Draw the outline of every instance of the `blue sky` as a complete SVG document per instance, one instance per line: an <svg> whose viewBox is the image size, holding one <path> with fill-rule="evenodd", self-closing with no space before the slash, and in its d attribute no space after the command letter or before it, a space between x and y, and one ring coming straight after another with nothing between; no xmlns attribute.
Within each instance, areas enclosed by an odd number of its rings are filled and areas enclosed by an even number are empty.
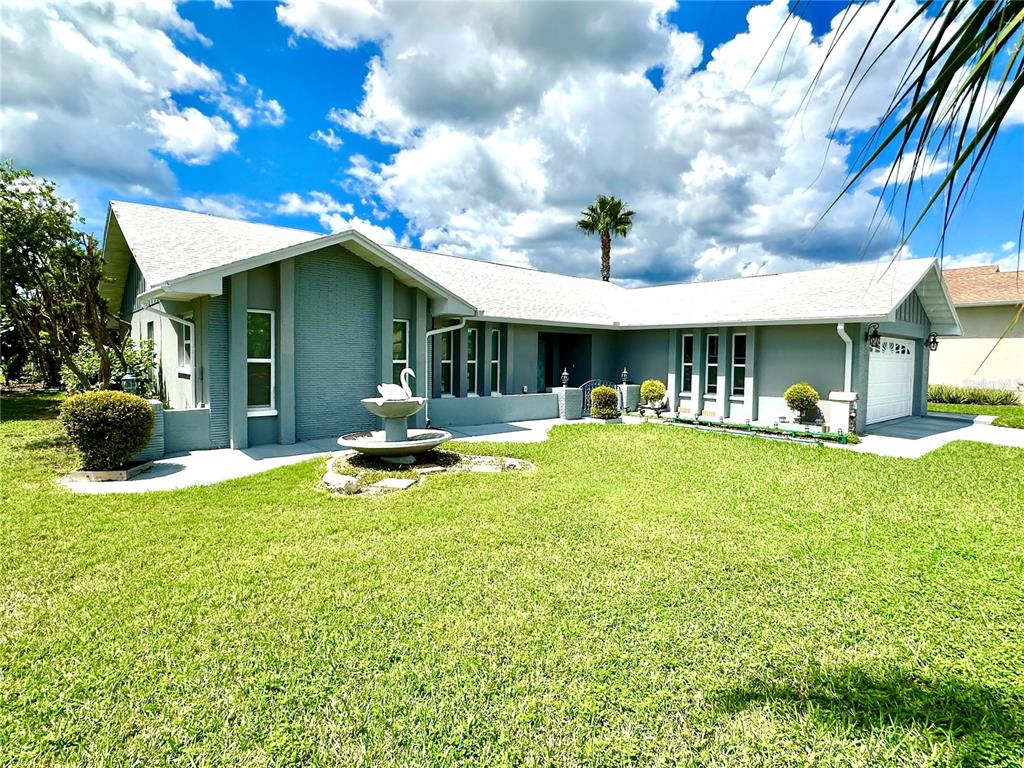
<svg viewBox="0 0 1024 768"><path fill-rule="evenodd" d="M354 225L374 237L476 257L580 274L597 273L597 244L574 231L575 212L600 192L620 195L638 211L635 233L615 246L613 275L630 283L709 278L886 257L898 236L883 217L877 238L867 238L879 190L864 183L820 223L817 219L839 190L909 53L895 50L835 134L825 128L857 44L870 32L870 12L830 63L832 84L817 88L811 103L799 109L842 3L803 3L786 51L768 44L785 19L785 6L732 2L635 3L392 5L291 1L188 4L132 9L5 6L3 155L58 180L97 230L109 199L136 200L325 231ZM946 253L959 264L1015 259L1022 197L1023 116L1005 130L978 189L947 232ZM936 251L938 216L930 216L910 243L915 256ZM912 207L922 201L934 176L912 196ZM329 134L334 148L312 137Z"/></svg>

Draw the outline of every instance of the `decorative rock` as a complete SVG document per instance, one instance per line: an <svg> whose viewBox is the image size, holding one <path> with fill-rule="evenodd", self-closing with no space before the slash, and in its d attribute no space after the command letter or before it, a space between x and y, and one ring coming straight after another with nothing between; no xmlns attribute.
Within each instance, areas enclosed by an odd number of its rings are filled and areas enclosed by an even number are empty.
<svg viewBox="0 0 1024 768"><path fill-rule="evenodd" d="M518 459L512 458L504 458L504 464L507 469L514 470L518 470L522 468L522 464Z"/></svg>
<svg viewBox="0 0 1024 768"><path fill-rule="evenodd" d="M416 481L412 479L402 478L385 478L375 483L371 487L390 490L404 490L414 485Z"/></svg>
<svg viewBox="0 0 1024 768"><path fill-rule="evenodd" d="M471 468L471 472L492 473L497 473L502 471L502 467L494 464L474 464Z"/></svg>
<svg viewBox="0 0 1024 768"><path fill-rule="evenodd" d="M332 492L353 493L357 491L358 485L357 477L346 475L342 475L333 471L326 472L322 479L323 485Z"/></svg>
<svg viewBox="0 0 1024 768"><path fill-rule="evenodd" d="M442 472L446 469L444 467L436 465L424 465L416 468L416 472L421 475L431 474L433 473Z"/></svg>

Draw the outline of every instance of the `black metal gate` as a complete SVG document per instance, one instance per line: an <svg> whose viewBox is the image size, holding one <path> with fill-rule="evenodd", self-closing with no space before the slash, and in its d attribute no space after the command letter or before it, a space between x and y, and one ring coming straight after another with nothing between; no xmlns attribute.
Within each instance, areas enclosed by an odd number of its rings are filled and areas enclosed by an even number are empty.
<svg viewBox="0 0 1024 768"><path fill-rule="evenodd" d="M593 388L601 386L606 386L616 390L616 384L610 380L596 379L592 379L582 384L580 388L583 395L583 417L589 417L591 410L591 395Z"/></svg>

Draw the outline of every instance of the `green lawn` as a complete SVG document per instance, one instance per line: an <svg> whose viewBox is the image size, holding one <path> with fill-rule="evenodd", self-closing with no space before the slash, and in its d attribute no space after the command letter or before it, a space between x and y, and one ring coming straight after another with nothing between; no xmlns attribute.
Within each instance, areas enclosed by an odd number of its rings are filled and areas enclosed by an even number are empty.
<svg viewBox="0 0 1024 768"><path fill-rule="evenodd" d="M979 415L992 415L997 417L993 423L997 426L1017 428L1024 428L1024 406L965 405L961 404L950 404L929 402L928 409L935 412L957 413Z"/></svg>
<svg viewBox="0 0 1024 768"><path fill-rule="evenodd" d="M657 425L562 427L538 445L472 446L531 459L537 472L434 477L423 487L382 499L329 497L312 489L324 464L317 460L213 487L142 496L73 497L53 481L75 463L52 422L53 399L4 400L0 443L0 765L368 765L1019 766L1024 757L1024 450L956 442L915 462Z"/></svg>

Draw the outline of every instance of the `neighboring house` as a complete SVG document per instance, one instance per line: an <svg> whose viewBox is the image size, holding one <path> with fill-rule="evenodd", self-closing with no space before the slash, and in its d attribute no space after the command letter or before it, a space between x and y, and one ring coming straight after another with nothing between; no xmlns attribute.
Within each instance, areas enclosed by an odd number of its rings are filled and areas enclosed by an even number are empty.
<svg viewBox="0 0 1024 768"><path fill-rule="evenodd" d="M934 259L862 264L786 274L631 289L605 282L378 244L353 231L326 235L151 206L113 202L104 238L107 277L102 290L137 338L152 338L160 354L156 374L172 410L166 413L166 450L295 442L378 426L359 402L408 364L416 371L416 394L429 394L429 419L442 426L557 416L556 388L566 370L572 387L597 378L617 382L624 367L634 382L653 377L666 382L673 410L767 423L789 413L782 395L789 385L806 379L823 395L836 390L859 392L858 425L927 411L928 333L959 334L959 324ZM874 322L882 336L878 350L870 350L865 337Z"/></svg>
<svg viewBox="0 0 1024 768"><path fill-rule="evenodd" d="M1024 300L1024 272L1001 272L996 264L943 270L943 275L961 322L963 334L960 338L942 339L938 349L932 356L930 382L935 384L973 385L1012 389L1024 389L1024 318L1020 312Z"/></svg>

